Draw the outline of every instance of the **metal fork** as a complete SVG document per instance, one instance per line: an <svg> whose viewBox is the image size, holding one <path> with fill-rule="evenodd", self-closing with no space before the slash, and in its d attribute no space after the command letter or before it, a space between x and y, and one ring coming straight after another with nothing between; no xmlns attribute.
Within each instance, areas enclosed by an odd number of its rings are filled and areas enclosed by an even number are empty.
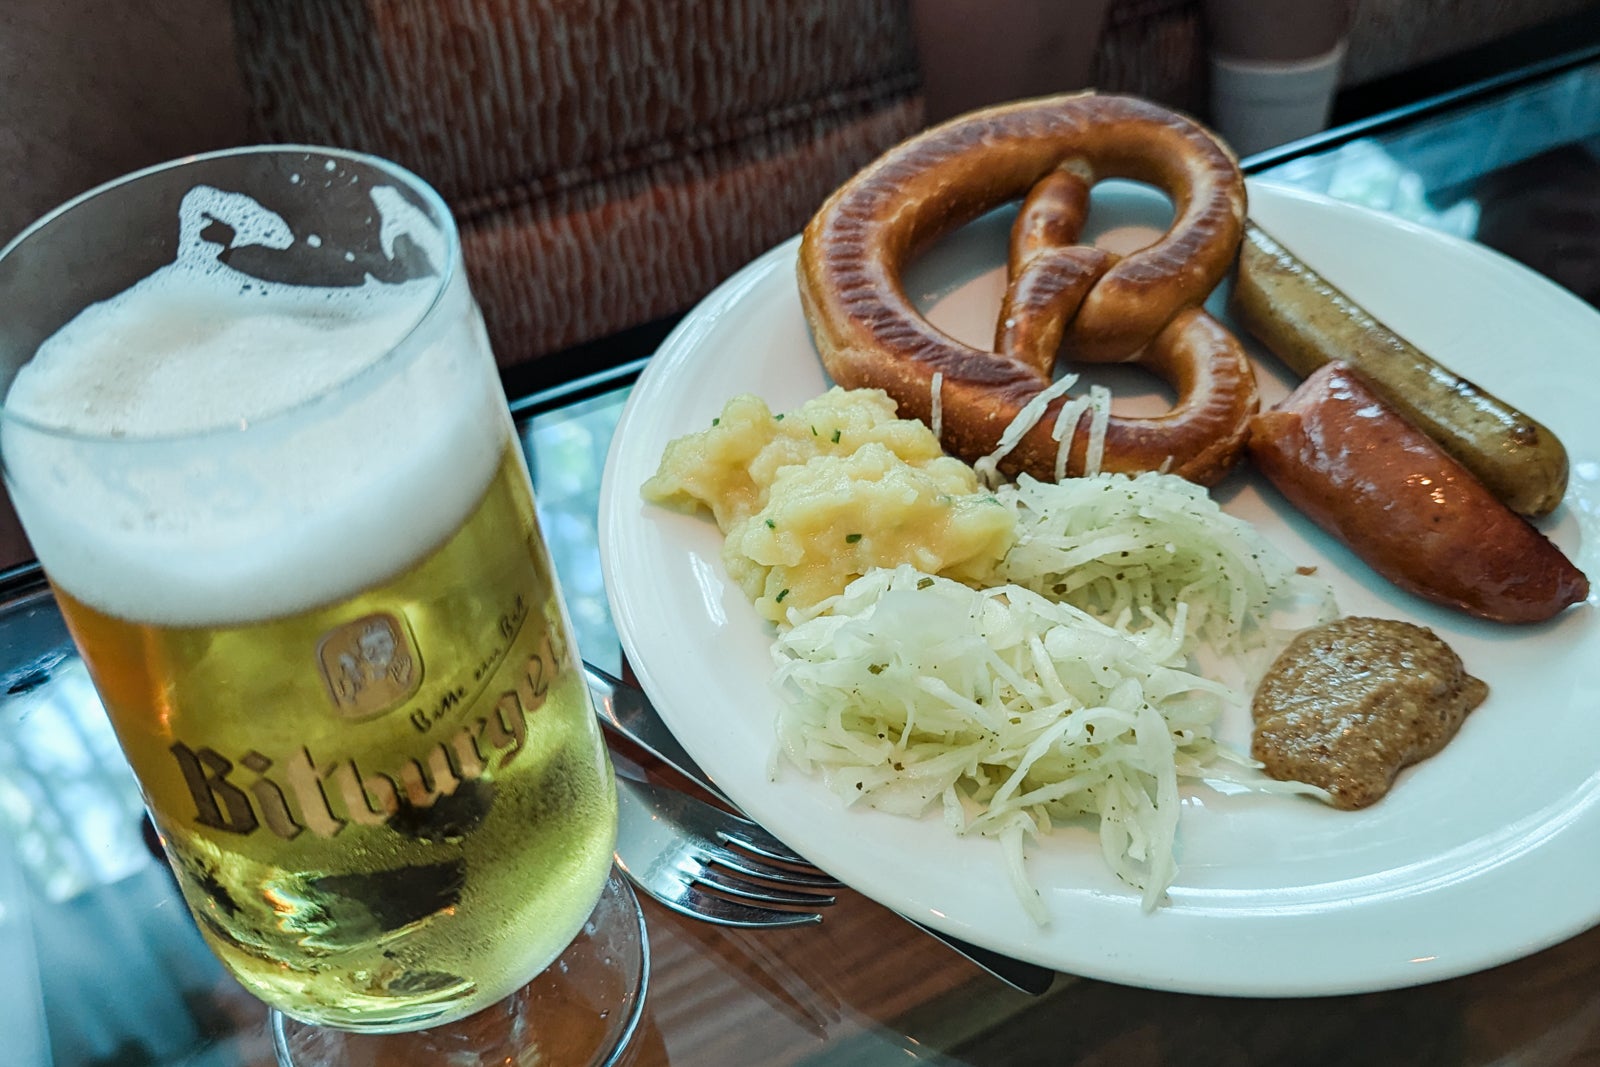
<svg viewBox="0 0 1600 1067"><path fill-rule="evenodd" d="M585 672L598 716L607 729L644 750L702 788L737 809L709 779L668 730L643 692L585 661ZM1020 991L1037 996L1049 991L1055 979L1055 971L982 948L907 918L908 922L930 934L993 976ZM769 854L795 864L808 863L767 834L773 846Z"/></svg>
<svg viewBox="0 0 1600 1067"><path fill-rule="evenodd" d="M815 909L833 904L836 898L826 891L841 884L816 870L782 865L773 855L787 851L755 823L672 789L617 775L619 814L615 859L633 883L666 907L692 918L739 927L793 926L820 922L822 917Z"/></svg>

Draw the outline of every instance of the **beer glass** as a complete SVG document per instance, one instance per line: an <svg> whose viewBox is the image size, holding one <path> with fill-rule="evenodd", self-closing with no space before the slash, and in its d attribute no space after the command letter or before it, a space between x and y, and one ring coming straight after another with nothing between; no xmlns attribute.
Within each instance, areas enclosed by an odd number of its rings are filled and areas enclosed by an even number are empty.
<svg viewBox="0 0 1600 1067"><path fill-rule="evenodd" d="M569 1044L540 1050L541 1062L600 1062L625 1044L643 998L643 949L637 903L613 870L615 787L536 514L528 474L446 205L421 179L383 160L329 149L284 145L215 153L145 170L86 194L45 217L0 252L0 455L9 492L136 775L182 892L208 944L244 986L278 1011L279 1055L289 1063L374 1055L348 1034L426 1033L453 1062L488 1029L532 1045L558 1030ZM467 1038L443 1025L477 1013ZM537 995L517 992L543 971L550 979ZM525 1062L487 1051L481 1062Z"/></svg>

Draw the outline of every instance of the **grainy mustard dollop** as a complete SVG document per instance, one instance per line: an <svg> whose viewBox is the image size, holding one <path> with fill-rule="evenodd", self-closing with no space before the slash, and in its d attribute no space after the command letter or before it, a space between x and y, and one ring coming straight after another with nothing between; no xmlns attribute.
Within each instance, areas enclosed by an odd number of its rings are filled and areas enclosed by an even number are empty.
<svg viewBox="0 0 1600 1067"><path fill-rule="evenodd" d="M646 500L683 510L709 509L725 536L723 557L728 570L765 618L782 623L789 611L810 609L874 567L910 563L924 571L971 583L985 583L1013 541L1014 514L980 486L970 466L943 453L932 432L921 421L896 418L896 404L882 391L834 388L792 412L777 414L753 395L732 398L710 428L669 442L657 473L642 486Z"/></svg>

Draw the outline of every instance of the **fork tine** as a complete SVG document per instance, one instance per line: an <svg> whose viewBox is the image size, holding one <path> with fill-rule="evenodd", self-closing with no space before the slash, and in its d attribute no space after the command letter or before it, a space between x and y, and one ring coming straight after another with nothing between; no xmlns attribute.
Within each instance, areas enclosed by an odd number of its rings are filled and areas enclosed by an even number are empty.
<svg viewBox="0 0 1600 1067"><path fill-rule="evenodd" d="M726 842L762 858L806 868L806 875L815 874L825 881L816 884L842 885L790 849L758 824L742 816L737 816L737 822L733 822L718 831L718 836Z"/></svg>
<svg viewBox="0 0 1600 1067"><path fill-rule="evenodd" d="M731 875L714 863L685 863L682 869L695 883L744 900L789 907L813 908L829 906L835 902L835 896L782 888Z"/></svg>
<svg viewBox="0 0 1600 1067"><path fill-rule="evenodd" d="M816 909L834 903L833 896L817 892L818 886L783 884L784 880L809 875L770 866L755 857L739 854L721 842L717 829L736 816L682 793L619 775L616 779L618 803L618 835L614 858L633 883L653 898L681 914L720 924L751 927L800 925L822 921Z"/></svg>
<svg viewBox="0 0 1600 1067"><path fill-rule="evenodd" d="M821 873L809 860L789 848L758 825L748 820L743 820L739 823L733 824L718 833L722 839L762 858L805 868Z"/></svg>
<svg viewBox="0 0 1600 1067"><path fill-rule="evenodd" d="M797 865L760 847L746 847L746 840L757 846L775 840L748 817L730 812L670 788L630 779L626 787L645 801L658 817L664 817L694 831L699 850L722 860L730 867L739 867L765 880L802 886L838 888L839 882L803 860Z"/></svg>
<svg viewBox="0 0 1600 1067"><path fill-rule="evenodd" d="M596 711L605 727L648 752L719 800L737 811L737 807L704 773L666 728L642 691L585 662L584 669ZM811 863L747 818L741 830L729 830L728 839L753 852L768 858L808 868Z"/></svg>
<svg viewBox="0 0 1600 1067"><path fill-rule="evenodd" d="M839 888L841 883L814 868L799 869L771 864L758 855L750 855L730 848L715 847L702 850L704 858L742 875L797 888L821 890Z"/></svg>
<svg viewBox="0 0 1600 1067"><path fill-rule="evenodd" d="M690 918L715 924L745 928L785 927L818 924L823 917L816 912L791 911L744 903L701 890L685 881L676 882L669 887L657 880L642 878L623 866L635 886L670 910Z"/></svg>

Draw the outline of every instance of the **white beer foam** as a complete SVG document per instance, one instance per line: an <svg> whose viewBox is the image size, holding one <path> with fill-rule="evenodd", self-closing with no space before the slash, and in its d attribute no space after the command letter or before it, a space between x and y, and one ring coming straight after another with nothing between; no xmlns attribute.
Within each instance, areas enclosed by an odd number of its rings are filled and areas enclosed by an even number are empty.
<svg viewBox="0 0 1600 1067"><path fill-rule="evenodd" d="M263 283L217 261L218 246L200 237L214 218L234 229L233 243L285 249L294 237L282 219L240 195L199 186L183 201L178 259L120 294L83 312L44 343L5 399L8 413L85 438L41 432L8 419L2 440L14 502L51 580L84 601L117 616L172 625L214 625L291 614L344 596L393 574L441 541L477 502L513 432L483 330L458 261L435 313L413 333L437 288L437 280L323 289ZM383 216L385 246L404 231L444 269L444 237L398 195L373 198Z"/></svg>

